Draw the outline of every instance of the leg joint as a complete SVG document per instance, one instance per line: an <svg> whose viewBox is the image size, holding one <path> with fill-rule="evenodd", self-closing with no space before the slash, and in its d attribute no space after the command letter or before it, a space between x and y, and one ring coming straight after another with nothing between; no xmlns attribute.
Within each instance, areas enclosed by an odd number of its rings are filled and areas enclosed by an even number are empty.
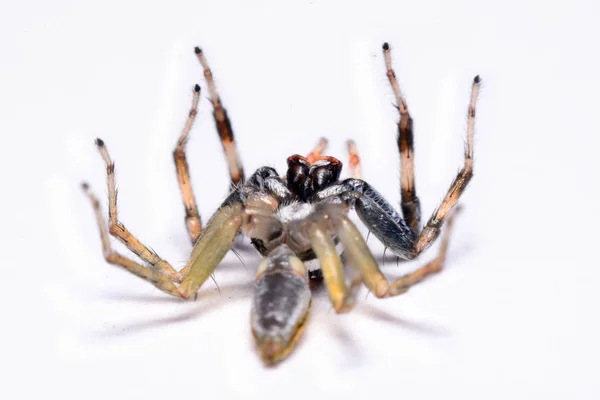
<svg viewBox="0 0 600 400"><path fill-rule="evenodd" d="M109 227L109 233L112 235L123 239L124 229L123 225L118 222L110 222Z"/></svg>

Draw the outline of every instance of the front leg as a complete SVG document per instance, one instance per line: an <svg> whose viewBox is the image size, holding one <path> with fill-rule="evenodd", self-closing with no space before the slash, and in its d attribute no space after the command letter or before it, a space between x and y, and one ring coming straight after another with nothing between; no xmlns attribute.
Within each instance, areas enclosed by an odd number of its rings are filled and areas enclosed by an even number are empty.
<svg viewBox="0 0 600 400"><path fill-rule="evenodd" d="M330 197L339 197L356 210L359 217L366 226L385 246L389 248L399 257L403 259L411 259L415 257L415 246L417 237L406 222L386 200L381 194L365 181L351 178L317 193L317 198L322 199Z"/></svg>

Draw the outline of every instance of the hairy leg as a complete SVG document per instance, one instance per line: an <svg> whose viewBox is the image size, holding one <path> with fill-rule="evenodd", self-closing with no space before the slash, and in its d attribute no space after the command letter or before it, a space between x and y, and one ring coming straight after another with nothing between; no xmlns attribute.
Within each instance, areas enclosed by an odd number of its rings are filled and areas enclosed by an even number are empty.
<svg viewBox="0 0 600 400"><path fill-rule="evenodd" d="M196 242L202 231L202 225L191 183L188 164L186 159L185 148L188 140L188 136L194 121L197 114L197 110L200 94L200 85L195 85L193 98L187 121L179 138L175 149L173 153L174 160L176 167L178 182L186 212L185 222L190 239L193 245Z"/></svg>
<svg viewBox="0 0 600 400"><path fill-rule="evenodd" d="M237 187L245 180L243 168L234 138L234 135L230 120L225 109L224 109L217 91L212 72L209 67L203 52L199 47L195 47L195 53L204 70L204 74L207 84L211 100L214 108L213 115L218 133L222 143L223 148L228 165L231 181L231 187Z"/></svg>
<svg viewBox="0 0 600 400"><path fill-rule="evenodd" d="M120 240L125 246L139 257L167 276L172 280L176 282L180 282L180 275L169 263L161 258L152 250L143 244L129 232L129 230L118 220L117 213L117 193L115 185L114 163L111 159L104 143L101 139L96 139L96 145L106 165L108 194L109 198L109 230L110 234Z"/></svg>
<svg viewBox="0 0 600 400"><path fill-rule="evenodd" d="M107 226L101 214L99 202L92 192L91 192L87 183L83 183L82 187L87 196L92 204L101 238L103 254L106 261L111 264L119 266L139 277L150 282L159 289L171 295L178 297L183 297L176 285L166 276L157 270L153 270L129 259L111 249Z"/></svg>
<svg viewBox="0 0 600 400"><path fill-rule="evenodd" d="M481 81L479 76L476 76L473 81L470 102L468 110L468 120L467 139L465 147L465 158L463 167L459 172L451 185L442 202L432 215L420 235L416 247L416 253L419 254L430 246L438 236L444 220L461 195L465 190L473 175L473 147L474 129L476 109L476 103L479 91Z"/></svg>
<svg viewBox="0 0 600 400"><path fill-rule="evenodd" d="M409 113L406 101L402 94L392 66L389 43L383 43L383 51L387 76L395 96L400 115L400 119L398 123L398 132L397 143L400 154L401 178L401 207L403 216L411 230L416 234L420 231L420 202L416 194L414 174L413 128L413 120Z"/></svg>

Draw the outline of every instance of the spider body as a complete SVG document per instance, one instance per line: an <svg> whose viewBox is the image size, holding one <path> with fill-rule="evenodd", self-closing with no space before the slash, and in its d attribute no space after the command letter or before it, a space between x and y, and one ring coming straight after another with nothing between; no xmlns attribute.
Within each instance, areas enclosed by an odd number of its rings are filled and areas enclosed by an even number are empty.
<svg viewBox="0 0 600 400"><path fill-rule="evenodd" d="M204 55L198 47L195 52L203 68L214 109L213 115L228 163L231 179L230 192L205 226L201 222L190 180L184 148L197 110L200 88L197 84L189 117L173 154L186 213L185 221L193 248L186 266L178 271L133 236L117 218L114 164L103 141L97 138L96 144L106 165L109 202L109 225L108 230L100 211L99 202L84 182L83 187L92 202L101 236L105 259L148 281L164 292L185 299L193 297L202 285L213 273L240 233L246 236L264 259L258 267L251 316L251 327L259 354L267 365L272 365L285 358L293 348L305 325L311 302L309 277L322 277L335 311L341 313L352 309L358 289L363 284L378 298L400 295L427 277L440 271L444 262L453 215L451 211L472 177L473 142L475 107L480 77L474 79L468 116L469 121L464 165L453 182L444 199L422 229L420 221L420 207L414 184L412 121L392 69L388 43L383 48L388 78L396 96L400 118L398 125L398 143L401 165L401 214L367 182L361 179L359 158L354 142L348 141L350 178L340 180L343 163L336 158L322 155L327 143L323 138L308 156L292 155L287 160L288 169L283 177L272 167L260 167L246 181L236 147L231 124L219 97ZM351 210L355 212L371 233L400 258L412 259L429 247L438 238L444 221L448 225L437 257L415 271L390 282L381 272L363 237L348 215ZM119 239L148 265L142 265L111 250L108 233ZM304 262L317 259L320 270L309 273Z"/></svg>

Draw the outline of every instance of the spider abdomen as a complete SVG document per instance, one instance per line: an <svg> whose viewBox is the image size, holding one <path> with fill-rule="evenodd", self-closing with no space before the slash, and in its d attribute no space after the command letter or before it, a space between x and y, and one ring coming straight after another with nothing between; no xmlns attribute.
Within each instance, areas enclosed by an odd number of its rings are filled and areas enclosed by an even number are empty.
<svg viewBox="0 0 600 400"><path fill-rule="evenodd" d="M255 338L259 352L264 361L271 364L276 362L287 355L301 332L311 303L311 294L308 284L308 278L306 270L303 264L287 245L283 244L271 253L269 257L262 262L257 275L256 287L251 314L251 321L252 331Z"/></svg>

